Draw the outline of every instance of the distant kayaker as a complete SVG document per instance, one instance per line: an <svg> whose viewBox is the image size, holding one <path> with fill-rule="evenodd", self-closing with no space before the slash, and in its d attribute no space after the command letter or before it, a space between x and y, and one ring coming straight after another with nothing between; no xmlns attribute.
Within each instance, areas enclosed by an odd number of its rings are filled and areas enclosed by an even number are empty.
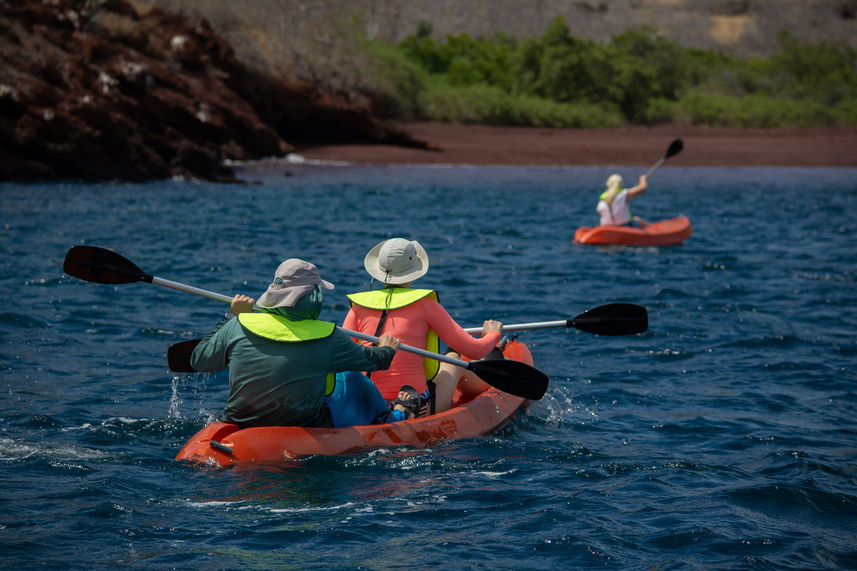
<svg viewBox="0 0 857 571"><path fill-rule="evenodd" d="M639 183L630 189L624 189L622 176L618 174L611 174L606 181L606 189L601 195L596 209L600 216L600 226L610 225L617 226L630 226L638 228L645 228L648 224L645 220L637 216L633 216L628 203L630 199L634 198L644 193L647 189L647 180L645 175L640 176Z"/></svg>
<svg viewBox="0 0 857 571"><path fill-rule="evenodd" d="M385 421L390 407L369 379L357 371L375 371L389 368L400 342L391 335L382 335L378 348L359 345L332 323L318 320L322 305L322 289L332 290L335 286L321 278L315 264L293 258L285 261L277 268L273 281L259 299L260 312L253 311L254 298L238 294L230 303L230 313L198 344L191 357L191 366L198 371L215 371L229 368L230 390L224 413L225 420L243 427L266 426L297 426L336 427Z"/></svg>
<svg viewBox="0 0 857 571"><path fill-rule="evenodd" d="M392 334L403 343L438 353L440 340L470 358L478 359L487 355L499 342L503 324L498 321L488 319L483 323L482 338L476 338L465 332L439 303L437 293L429 289L412 289L411 284L428 272L429 260L424 248L417 242L399 238L393 238L375 245L364 258L364 267L371 276L385 285L382 289L350 294L351 307L342 327L378 336L382 333ZM425 409L427 403L433 403L432 412L441 412L450 409L456 385L464 393L479 394L489 387L484 381L457 366L420 357L411 353L399 352L388 370L378 371L370 376L385 399L396 399L396 403L410 410L411 416ZM449 355L458 358L460 354L450 350Z"/></svg>

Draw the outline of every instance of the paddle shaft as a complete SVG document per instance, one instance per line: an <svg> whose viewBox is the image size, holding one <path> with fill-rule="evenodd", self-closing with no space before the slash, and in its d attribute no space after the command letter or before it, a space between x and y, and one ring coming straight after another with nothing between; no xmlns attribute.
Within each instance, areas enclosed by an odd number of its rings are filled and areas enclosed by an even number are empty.
<svg viewBox="0 0 857 571"><path fill-rule="evenodd" d="M664 163L666 159L677 154L682 150L683 146L683 142L679 139L675 139L670 145L665 153L650 169L645 176L647 178L660 166Z"/></svg>
<svg viewBox="0 0 857 571"><path fill-rule="evenodd" d="M572 320L570 319L565 320L538 322L504 325L502 327L503 332L528 330L549 328L568 327L572 327ZM482 333L482 327L470 327L468 328L464 328L464 331L470 334L478 333Z"/></svg>
<svg viewBox="0 0 857 571"><path fill-rule="evenodd" d="M646 331L648 327L648 313L644 307L629 303L615 302L591 308L573 318L561 320L503 325L503 331L516 331L532 329L557 328L562 327L568 328L572 327L590 333L613 336L638 334ZM475 327L463 330L471 334L479 333L482 329Z"/></svg>
<svg viewBox="0 0 857 571"><path fill-rule="evenodd" d="M665 162L666 158L667 157L661 157L650 169L645 175L647 179L655 170Z"/></svg>
<svg viewBox="0 0 857 571"><path fill-rule="evenodd" d="M415 347L403 344L399 344L399 349L425 357L466 368L468 367L469 362L439 354ZM338 327L336 327L351 336L359 339L372 342L377 344L381 339L375 336Z"/></svg>
<svg viewBox="0 0 857 571"><path fill-rule="evenodd" d="M194 294L199 296L226 303L231 303L233 298L222 294L161 278L153 276L149 276L151 279L150 283L185 292Z"/></svg>

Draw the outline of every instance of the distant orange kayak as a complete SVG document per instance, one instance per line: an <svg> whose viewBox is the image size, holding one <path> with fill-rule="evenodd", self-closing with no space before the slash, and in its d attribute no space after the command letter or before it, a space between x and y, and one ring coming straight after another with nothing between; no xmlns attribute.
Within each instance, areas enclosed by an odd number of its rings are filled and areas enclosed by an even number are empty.
<svg viewBox="0 0 857 571"><path fill-rule="evenodd" d="M506 424L529 405L529 400L491 388L480 394L465 400L457 391L452 409L438 414L392 423L341 428L287 427L264 427L240 429L237 425L223 422L212 422L188 440L175 458L185 460L220 467L242 463L265 462L279 462L310 455L340 455L372 449L405 446L422 448L444 441L473 438L493 433ZM512 339L503 348L504 357L533 365L533 360L527 345Z"/></svg>
<svg viewBox="0 0 857 571"><path fill-rule="evenodd" d="M639 229L626 226L615 226L579 227L575 233L574 242L579 244L598 245L665 246L680 244L692 234L692 228L689 219L685 216L678 217L652 223L644 229Z"/></svg>

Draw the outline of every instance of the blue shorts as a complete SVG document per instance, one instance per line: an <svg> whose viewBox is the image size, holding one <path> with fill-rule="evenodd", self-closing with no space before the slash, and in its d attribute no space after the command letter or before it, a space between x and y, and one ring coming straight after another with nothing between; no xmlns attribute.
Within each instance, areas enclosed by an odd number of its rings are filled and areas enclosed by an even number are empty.
<svg viewBox="0 0 857 571"><path fill-rule="evenodd" d="M354 371L336 373L334 390L324 400L330 411L334 428L371 424L385 421L385 416L390 410L389 405L372 381L362 373Z"/></svg>

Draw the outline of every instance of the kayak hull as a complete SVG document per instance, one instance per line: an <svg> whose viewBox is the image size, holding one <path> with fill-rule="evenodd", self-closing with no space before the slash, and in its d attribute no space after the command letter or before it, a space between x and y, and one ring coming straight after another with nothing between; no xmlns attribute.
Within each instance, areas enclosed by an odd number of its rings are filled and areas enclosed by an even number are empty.
<svg viewBox="0 0 857 571"><path fill-rule="evenodd" d="M625 226L616 226L580 227L575 233L574 242L578 244L597 245L663 246L677 245L692 235L692 227L689 220L685 215L674 218L660 221L649 224L644 230Z"/></svg>
<svg viewBox="0 0 857 571"><path fill-rule="evenodd" d="M395 423L337 428L300 427L263 427L239 429L238 425L222 422L212 422L188 440L175 458L222 468L234 464L280 462L311 455L343 455L372 449L405 446L424 448L442 441L472 438L494 433L530 404L528 400L491 388L476 396L468 399L457 393L451 409L438 414ZM504 357L533 364L531 353L525 344L513 339L504 346Z"/></svg>

